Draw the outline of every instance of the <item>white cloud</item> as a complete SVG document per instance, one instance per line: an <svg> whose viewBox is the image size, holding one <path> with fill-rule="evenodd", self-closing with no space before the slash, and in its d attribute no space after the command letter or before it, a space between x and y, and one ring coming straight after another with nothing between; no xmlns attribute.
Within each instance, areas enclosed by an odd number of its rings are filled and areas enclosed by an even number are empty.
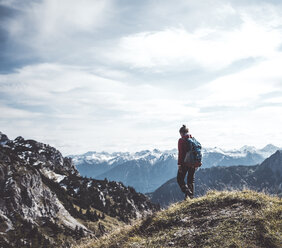
<svg viewBox="0 0 282 248"><path fill-rule="evenodd" d="M221 77L195 90L196 97L194 99L196 102L196 106L202 109L208 108L209 111L205 112L202 117L192 122L194 129L202 141L207 146L215 146L214 143L221 144L229 148L242 146L245 144L253 145L261 147L268 143L273 143L281 146L281 142L282 130L281 132L282 119L280 118L282 111L281 98L282 100L282 85L281 81L282 77L282 73L279 66L282 62L282 53L259 63L252 67L236 73ZM202 94L202 98L198 97Z"/></svg>
<svg viewBox="0 0 282 248"><path fill-rule="evenodd" d="M8 108L2 100L0 125L3 131L8 130L10 135L22 135L58 146L66 154L84 152L88 150L106 150L110 151L125 150L135 151L139 149L154 148L168 149L174 147L177 139L179 126L185 123L190 127L192 133L201 140L204 146L222 146L229 147L250 144L250 140L256 141L255 144L263 146L266 141L257 137L257 133L267 126L268 133L277 130L281 123L278 113L282 111L282 107L273 107L265 109L263 102L256 107L261 96L270 92L281 90L281 84L277 84L277 79L282 77L278 67L273 66L279 62L281 58L276 58L272 61L267 61L238 73L220 78L205 86L190 90L168 89L147 84L134 86L128 82L125 76L122 81L108 79L95 75L92 71L85 68L55 64L43 64L25 67L15 73L0 76L1 92L12 99ZM279 144L279 131L276 138L272 138L272 143ZM201 112L201 108L210 107L210 112ZM40 110L40 107L48 108L48 111ZM277 94L267 100L276 99ZM39 107L38 111L34 111L33 107ZM236 134L237 139L231 138ZM223 106L231 108L225 110ZM266 111L262 116L261 112Z"/></svg>
<svg viewBox="0 0 282 248"><path fill-rule="evenodd" d="M282 92L280 97L276 97L269 99L265 100L265 102L272 103L277 103L282 104Z"/></svg>
<svg viewBox="0 0 282 248"><path fill-rule="evenodd" d="M95 29L104 25L112 12L111 0L80 0L79 2L74 0L63 0L59 1L53 0L45 0L41 1L32 1L26 4L19 10L22 11L22 15L15 20L11 21L11 26L9 31L16 36L25 34L23 34L27 29L26 25L31 25L31 34L41 36L41 39L51 40L63 34L67 34L81 32L93 32Z"/></svg>
<svg viewBox="0 0 282 248"><path fill-rule="evenodd" d="M97 0L67 1L43 0L41 1L4 1L0 3L18 10L11 18L6 18L0 26L10 33L7 44L9 57L13 63L16 58L39 59L28 65L19 67L15 71L0 75L0 109L1 113L0 130L11 137L19 135L49 143L59 148L65 153L80 153L90 150L105 150L109 151L134 150L154 148L169 149L176 146L179 127L186 122L192 133L206 146L216 146L231 147L245 145L264 145L269 142L282 146L280 129L281 125L281 69L282 59L281 52L282 20L280 16L281 5L267 3L253 4L231 1L176 1L162 1L130 2L106 0L102 1ZM246 68L241 61L252 60Z"/></svg>
<svg viewBox="0 0 282 248"><path fill-rule="evenodd" d="M261 96L268 93L281 91L282 85L281 80L282 76L282 72L279 65L282 63L282 52L274 57L268 59L257 64L250 68L248 68L237 73L221 77L198 89L198 92L206 92L206 96L204 100L199 103L199 106L232 106L237 107L252 106L256 101L260 100Z"/></svg>
<svg viewBox="0 0 282 248"><path fill-rule="evenodd" d="M44 0L40 1L31 1L24 4L16 2L12 5L15 9L19 4L18 14L13 18L6 20L3 26L10 35L10 40L19 46L23 48L25 53L27 49L32 53L24 56L35 56L36 58L59 61L70 60L73 56L78 57L84 53L86 53L94 39L98 39L98 30L110 24L110 21L115 14L112 0L62 0L58 1L54 0Z"/></svg>
<svg viewBox="0 0 282 248"><path fill-rule="evenodd" d="M161 115L164 120L168 114L171 118L178 115L182 112L187 111L194 115L198 111L194 108L184 106L185 102L182 100L173 99L167 90L149 84L133 85L128 82L126 78L122 81L109 79L95 75L92 71L85 68L55 64L38 64L40 65L29 66L22 68L15 73L11 74L0 75L1 90L4 94L12 96L14 100L27 105L40 104L44 104L55 109L61 109L61 112L72 110L74 115L76 112L80 114L84 111L90 111L98 107L108 110L124 112L125 118L135 113L135 118L140 120L149 118L160 120Z"/></svg>
<svg viewBox="0 0 282 248"><path fill-rule="evenodd" d="M12 107L6 106L1 106L1 103L0 105L0 110L2 118L4 118L9 121L12 119L31 118L42 116L42 114L38 113L33 113L29 111L26 110L16 109Z"/></svg>
<svg viewBox="0 0 282 248"><path fill-rule="evenodd" d="M270 29L264 26L258 25L252 20L245 18L245 22L237 30L203 29L199 29L192 33L182 28L172 28L161 31L145 32L135 34L124 37L120 40L118 47L110 51L108 58L114 58L116 61L128 64L134 67L157 68L165 70L175 70L175 67L184 66L188 68L200 66L208 70L218 70L228 66L236 61L251 57L267 57L272 56L280 45L282 36L278 30Z"/></svg>
<svg viewBox="0 0 282 248"><path fill-rule="evenodd" d="M61 150L69 154L77 142L84 144L79 147L81 152L92 149L100 150L106 147L111 150L128 149L134 149L144 147L144 143L152 148L156 145L153 141L156 137L161 140L164 132L171 123L182 121L182 113L189 113L190 117L197 115L198 110L190 106L185 106L185 101L172 98L165 89L149 85L132 85L127 82L108 79L97 76L85 68L55 64L40 64L25 67L12 74L0 75L1 93L10 99L11 106L8 110L5 101L0 103L1 109L7 109L1 113L1 119L0 123L4 130L9 129L8 124L13 125L15 136L21 135L21 131L32 136L30 138L38 138L41 132L45 140L58 140L58 145L63 140L71 145ZM127 146L131 142L135 142L137 138L140 142L137 147ZM34 126L38 126L37 130L33 132ZM112 140L108 148L108 139ZM48 137L44 136L48 132Z"/></svg>

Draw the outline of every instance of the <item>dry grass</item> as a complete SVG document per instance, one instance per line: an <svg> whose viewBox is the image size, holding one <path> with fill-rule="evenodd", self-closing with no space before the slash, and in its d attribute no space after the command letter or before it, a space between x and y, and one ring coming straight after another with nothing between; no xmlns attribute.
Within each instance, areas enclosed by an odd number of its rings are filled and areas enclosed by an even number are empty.
<svg viewBox="0 0 282 248"><path fill-rule="evenodd" d="M127 226L97 240L92 240L76 248L107 247L115 248L126 247L228 247L232 248L239 247L268 247L275 248L282 247L282 199L277 197L272 197L263 193L259 193L248 190L240 191L224 192L210 191L206 196L186 201L172 205L169 209L159 212L132 226Z"/></svg>

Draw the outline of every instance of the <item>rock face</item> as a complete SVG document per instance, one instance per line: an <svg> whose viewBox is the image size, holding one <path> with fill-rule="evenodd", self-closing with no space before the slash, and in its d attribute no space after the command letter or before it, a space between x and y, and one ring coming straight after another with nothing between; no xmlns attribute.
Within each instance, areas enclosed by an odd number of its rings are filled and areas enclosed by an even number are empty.
<svg viewBox="0 0 282 248"><path fill-rule="evenodd" d="M168 180L174 177L177 173L177 151L176 149L165 151L155 149L151 151L147 150L134 153L124 152L106 153L108 152L90 152L80 155L71 156L73 159L81 175L98 179L102 179L106 178L115 181L119 181L125 184L133 187L139 192L145 193L154 191ZM218 148L203 148L203 168L208 168L216 166L250 165L258 164L275 152L279 148L272 145L268 145L261 149L256 149L255 147L245 146L240 149L232 150L225 150Z"/></svg>
<svg viewBox="0 0 282 248"><path fill-rule="evenodd" d="M202 169L196 172L195 181L195 192L196 196L204 195L209 190L230 190L247 188L258 191L265 191L271 194L282 195L282 151L278 149L278 151L265 160L260 165L248 166L217 167ZM173 178L157 189L151 196L152 202L158 203L162 206L167 206L172 203L183 200L183 194L180 190L176 178Z"/></svg>
<svg viewBox="0 0 282 248"><path fill-rule="evenodd" d="M136 193L134 189L115 182L101 181L81 177L75 167L70 158L64 158L60 152L51 146L31 140L26 140L21 137L11 140L4 134L0 133L0 247L51 247L55 246L67 248L72 240L88 235L97 235L84 225L85 221L98 221L107 215L128 223L132 218L136 218L158 209L156 205L152 204L144 195Z"/></svg>

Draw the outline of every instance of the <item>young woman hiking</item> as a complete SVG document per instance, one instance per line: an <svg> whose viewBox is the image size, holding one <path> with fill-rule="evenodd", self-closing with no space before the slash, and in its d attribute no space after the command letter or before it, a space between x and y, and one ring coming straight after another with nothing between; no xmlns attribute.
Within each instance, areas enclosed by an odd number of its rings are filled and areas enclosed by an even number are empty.
<svg viewBox="0 0 282 248"><path fill-rule="evenodd" d="M184 125L180 128L179 132L181 137L178 141L178 166L177 181L180 187L180 188L185 195L185 199L188 197L192 199L194 196L194 190L195 172L196 168L195 167L191 167L186 163L184 161L186 154L189 149L189 146L187 140L188 138L192 138L191 134L189 134L189 129ZM187 185L185 182L185 177L187 173Z"/></svg>

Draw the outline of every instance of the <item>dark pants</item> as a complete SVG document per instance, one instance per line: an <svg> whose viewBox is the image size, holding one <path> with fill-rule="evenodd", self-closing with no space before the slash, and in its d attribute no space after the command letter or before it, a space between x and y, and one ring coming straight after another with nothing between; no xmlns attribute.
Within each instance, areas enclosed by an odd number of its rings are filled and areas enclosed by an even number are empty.
<svg viewBox="0 0 282 248"><path fill-rule="evenodd" d="M194 190L195 172L195 168L193 168L185 166L179 166L177 176L177 181L183 193L187 194L187 188L190 192L190 194L194 195ZM188 171L187 178L187 184L186 186L184 179L185 181L185 176Z"/></svg>

